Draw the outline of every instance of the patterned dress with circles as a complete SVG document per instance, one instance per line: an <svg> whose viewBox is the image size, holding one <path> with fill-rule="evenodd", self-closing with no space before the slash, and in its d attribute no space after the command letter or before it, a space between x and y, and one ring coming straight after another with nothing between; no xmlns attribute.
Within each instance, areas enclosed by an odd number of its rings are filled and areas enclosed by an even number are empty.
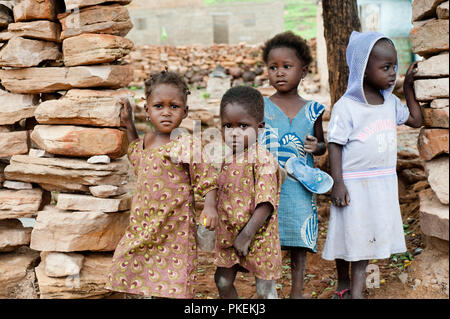
<svg viewBox="0 0 450 319"><path fill-rule="evenodd" d="M210 166L191 162L190 152L193 143L190 139L180 138L160 147L143 149L143 139L132 142L129 147L128 156L137 178L137 184L130 214L130 223L116 249L112 261L113 265L108 278L107 288L116 291L140 295L173 298L192 298L194 293L193 283L196 278L197 266L196 225L194 219L194 192L203 196L216 187L217 177L217 170ZM183 150L183 154L174 161L174 153L178 153Z"/></svg>
<svg viewBox="0 0 450 319"><path fill-rule="evenodd" d="M281 277L281 266L282 262L281 249L278 228L278 217L277 213L281 183L281 173L276 159L262 146L257 146L244 152L242 160L238 158L230 163L224 163L219 178L218 204L219 222L216 232L216 245L215 266L230 268L238 264L259 278L265 280L274 280ZM238 256L233 245L235 239L251 218L257 205L265 202L271 203L275 210L258 231L250 244L248 255L244 257Z"/></svg>

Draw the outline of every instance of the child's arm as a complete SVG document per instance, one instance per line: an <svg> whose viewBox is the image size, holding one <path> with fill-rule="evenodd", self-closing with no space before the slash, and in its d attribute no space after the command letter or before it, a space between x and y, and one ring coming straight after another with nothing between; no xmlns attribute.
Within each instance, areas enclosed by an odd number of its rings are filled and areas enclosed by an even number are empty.
<svg viewBox="0 0 450 319"><path fill-rule="evenodd" d="M218 223L218 217L216 197L217 197L217 188L210 191L206 194L205 199L204 208L200 216L200 223L202 223L205 228L209 230L214 230Z"/></svg>
<svg viewBox="0 0 450 319"><path fill-rule="evenodd" d="M274 209L271 203L267 202L259 204L256 208L252 216L245 226L241 231L234 241L233 245L237 252L239 256L243 256L245 257L248 253L248 248L257 231L261 228Z"/></svg>
<svg viewBox="0 0 450 319"><path fill-rule="evenodd" d="M122 126L125 126L127 131L127 135L128 141L129 144L137 139L138 139L138 134L137 130L133 121L131 104L127 98L123 98L118 102L122 105L120 113L121 123L122 121Z"/></svg>
<svg viewBox="0 0 450 319"><path fill-rule="evenodd" d="M322 122L322 114L316 121L314 124L314 134L315 136L308 135L306 136L306 140L304 146L305 151L312 154L312 155L319 156L325 154L326 150L326 145L325 143Z"/></svg>
<svg viewBox="0 0 450 319"><path fill-rule="evenodd" d="M423 118L420 106L418 102L415 97L414 84L414 75L417 71L417 66L418 60L410 65L406 74L403 87L405 97L410 113L408 119L404 124L414 128L418 128L422 126Z"/></svg>
<svg viewBox="0 0 450 319"><path fill-rule="evenodd" d="M328 144L330 163L331 173L334 183L332 190L331 197L333 205L337 207L343 207L349 205L350 201L349 195L345 185L343 181L342 168L342 145L337 144L332 142Z"/></svg>

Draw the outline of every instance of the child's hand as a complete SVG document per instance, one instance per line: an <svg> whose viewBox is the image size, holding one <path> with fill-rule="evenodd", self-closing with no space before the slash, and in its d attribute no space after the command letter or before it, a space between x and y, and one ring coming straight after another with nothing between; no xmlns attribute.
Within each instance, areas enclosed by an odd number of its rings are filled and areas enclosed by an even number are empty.
<svg viewBox="0 0 450 319"><path fill-rule="evenodd" d="M243 229L236 238L232 246L236 249L238 256L245 257L248 253L248 249L252 239L252 237L247 234L245 230L246 229Z"/></svg>
<svg viewBox="0 0 450 319"><path fill-rule="evenodd" d="M334 206L339 207L344 207L349 205L350 201L349 195L347 190L343 182L338 182L334 184L331 195L331 199Z"/></svg>
<svg viewBox="0 0 450 319"><path fill-rule="evenodd" d="M200 223L207 229L211 231L213 231L216 227L218 223L218 216L217 209L214 207L205 206L200 216Z"/></svg>
<svg viewBox="0 0 450 319"><path fill-rule="evenodd" d="M414 61L409 67L406 73L404 81L404 90L407 89L411 89L413 88L414 80L415 73L417 73L417 66L419 61Z"/></svg>
<svg viewBox="0 0 450 319"><path fill-rule="evenodd" d="M119 100L119 104L121 105L120 117L121 121L121 125L126 127L133 122L132 113L132 107L129 100L126 98L122 98Z"/></svg>
<svg viewBox="0 0 450 319"><path fill-rule="evenodd" d="M306 140L304 144L304 149L307 153L311 153L311 154L317 151L318 145L318 139L315 137L308 134L306 137Z"/></svg>

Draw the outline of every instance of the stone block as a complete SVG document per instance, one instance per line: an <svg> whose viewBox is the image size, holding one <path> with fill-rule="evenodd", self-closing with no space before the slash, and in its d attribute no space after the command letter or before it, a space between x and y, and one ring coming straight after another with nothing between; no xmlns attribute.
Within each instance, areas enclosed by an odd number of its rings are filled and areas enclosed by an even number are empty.
<svg viewBox="0 0 450 319"><path fill-rule="evenodd" d="M435 99L437 100L433 100L430 105L431 108L439 109L444 108L448 108L449 106L449 99Z"/></svg>
<svg viewBox="0 0 450 319"><path fill-rule="evenodd" d="M29 140L27 131L18 131L16 132L6 132L0 133L0 158L4 158L19 154L24 154L28 153L29 147Z"/></svg>
<svg viewBox="0 0 450 319"><path fill-rule="evenodd" d="M129 54L133 46L133 42L127 38L106 34L83 34L63 40L64 65L69 66L90 65L94 64L111 63Z"/></svg>
<svg viewBox="0 0 450 319"><path fill-rule="evenodd" d="M55 207L47 206L44 210L39 212L32 232L30 247L35 250L44 251L69 252L84 251L114 251L118 243L124 234L129 222L129 213L76 212L68 212L56 209Z"/></svg>
<svg viewBox="0 0 450 319"><path fill-rule="evenodd" d="M1 89L0 90L0 125L11 125L23 119L29 118L34 116L35 111L39 102L39 95L23 94L18 94L10 93Z"/></svg>
<svg viewBox="0 0 450 319"><path fill-rule="evenodd" d="M10 165L5 168L4 174L7 179L28 182L36 183L48 191L79 192L89 193L89 186L105 185L121 186L127 182L129 166L128 159L124 158L114 161L110 164L90 164L82 159L58 158L37 158L26 155L11 156Z"/></svg>
<svg viewBox="0 0 450 319"><path fill-rule="evenodd" d="M39 299L35 284L35 279L34 268L39 261L39 252L34 251L26 247L22 247L13 252L0 254L0 298L5 299Z"/></svg>
<svg viewBox="0 0 450 319"><path fill-rule="evenodd" d="M410 37L412 44L413 52L423 56L438 53L442 51L449 51L449 20L437 19L431 19L422 25L416 26L412 29L410 33Z"/></svg>
<svg viewBox="0 0 450 319"><path fill-rule="evenodd" d="M89 128L78 126L54 125L36 125L30 137L34 143L51 154L76 157L90 157L96 155L108 155L112 160L126 155L128 144L126 134L121 130L109 128Z"/></svg>
<svg viewBox="0 0 450 319"><path fill-rule="evenodd" d="M30 242L31 236L31 232L32 228L24 228L20 220L16 219L10 219L6 220L0 220L0 253L8 252L12 251L21 246L28 245Z"/></svg>
<svg viewBox="0 0 450 319"><path fill-rule="evenodd" d="M412 4L412 19L413 21L417 21L425 19L430 17L434 17L436 14L436 9L441 3L445 1L446 0L414 0Z"/></svg>
<svg viewBox="0 0 450 319"><path fill-rule="evenodd" d="M449 1L445 1L437 7L436 12L439 19L449 19Z"/></svg>
<svg viewBox="0 0 450 319"><path fill-rule="evenodd" d="M43 193L42 189L35 188L31 190L20 190L0 189L0 220L3 219L19 218L30 217L34 216L38 211L42 203Z"/></svg>
<svg viewBox="0 0 450 319"><path fill-rule="evenodd" d="M66 10L73 10L77 8L82 8L90 6L92 6L105 3L117 3L122 5L126 5L130 3L132 1L130 0L64 0L66 6Z"/></svg>
<svg viewBox="0 0 450 319"><path fill-rule="evenodd" d="M53 278L72 276L79 275L83 265L84 257L82 254L74 253L48 252L44 252L40 254L43 261L44 259L45 271L45 275L49 277L55 277Z"/></svg>
<svg viewBox="0 0 450 319"><path fill-rule="evenodd" d="M422 128L419 135L418 145L419 153L422 158L428 161L439 155L446 153L449 154L449 129L432 129Z"/></svg>
<svg viewBox="0 0 450 319"><path fill-rule="evenodd" d="M438 128L449 128L449 107L445 107L447 108L423 108L423 125L427 127Z"/></svg>
<svg viewBox="0 0 450 319"><path fill-rule="evenodd" d="M128 90L82 90L74 89L67 92L65 96L57 100L50 100L42 103L36 108L35 115L37 121L42 124L73 124L91 126L120 127L120 115L121 105L119 102L121 98L128 98L132 97L132 92Z"/></svg>
<svg viewBox="0 0 450 319"><path fill-rule="evenodd" d="M107 275L112 264L112 254L102 253L88 253L84 255L83 266L79 275L75 275L62 278L56 278L48 277L45 272L46 267L44 259L35 270L40 292L41 299L80 299L87 298L91 299L98 298L104 298L112 293L105 288L108 279Z"/></svg>
<svg viewBox="0 0 450 319"><path fill-rule="evenodd" d="M117 4L106 6L94 6L59 15L58 18L62 26L61 40L84 33L99 33L110 34L125 37L133 26L127 8Z"/></svg>
<svg viewBox="0 0 450 319"><path fill-rule="evenodd" d="M36 66L45 61L54 61L62 58L62 55L57 44L53 42L37 40L27 39L20 37L13 37L6 45L1 48L0 53L0 67L13 67L24 68Z"/></svg>
<svg viewBox="0 0 450 319"><path fill-rule="evenodd" d="M418 70L414 77L421 78L428 78L445 77L449 77L449 53L443 53L438 55L430 57L430 58L422 61L418 63Z"/></svg>
<svg viewBox="0 0 450 319"><path fill-rule="evenodd" d="M449 241L449 206L441 203L431 189L427 189L419 193L420 205L420 224L422 232L426 235Z"/></svg>
<svg viewBox="0 0 450 319"><path fill-rule="evenodd" d="M29 38L42 40L56 42L60 41L61 26L57 23L51 21L43 20L36 20L38 21L23 22L11 23L8 27L8 33L2 36L8 40L14 36L19 36Z"/></svg>
<svg viewBox="0 0 450 319"><path fill-rule="evenodd" d="M68 194L60 193L57 198L57 203L56 208L63 210L88 211L92 211L109 213L123 211L131 209L131 196L126 195L119 198L100 198L86 195L72 194Z"/></svg>
<svg viewBox="0 0 450 319"><path fill-rule="evenodd" d="M0 70L0 79L4 87L9 91L14 93L29 94L47 93L54 92L76 88L90 88L92 87L116 89L125 87L132 81L133 71L130 65L98 65L94 66L83 66L64 68L66 67L52 67L40 68L36 67L17 70Z"/></svg>
<svg viewBox="0 0 450 319"><path fill-rule="evenodd" d="M428 180L429 184L442 204L449 205L449 156L443 156L432 160L425 163L425 168L428 175Z"/></svg>
<svg viewBox="0 0 450 319"><path fill-rule="evenodd" d="M428 79L418 80L414 81L415 96L418 101L429 101L442 98L449 98L449 77L445 78L433 79Z"/></svg>

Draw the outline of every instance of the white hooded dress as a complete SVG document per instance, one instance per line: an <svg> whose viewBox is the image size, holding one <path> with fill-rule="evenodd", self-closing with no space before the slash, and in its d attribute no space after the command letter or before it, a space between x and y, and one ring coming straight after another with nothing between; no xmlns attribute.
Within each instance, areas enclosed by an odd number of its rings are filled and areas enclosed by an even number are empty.
<svg viewBox="0 0 450 319"><path fill-rule="evenodd" d="M396 172L397 150L397 126L405 123L409 116L409 109L392 93L393 87L381 92L384 97L384 103L380 105L370 105L366 100L363 89L363 78L369 56L375 43L386 36L375 32L353 32L347 48L346 57L350 72L347 91L342 98L337 101L333 108L327 135L328 142L342 145L342 166L344 183L350 196L350 204L345 207L331 206L328 233L322 256L326 260L342 259L349 261L389 258L391 254L405 252L406 248L398 196L398 185Z"/></svg>

